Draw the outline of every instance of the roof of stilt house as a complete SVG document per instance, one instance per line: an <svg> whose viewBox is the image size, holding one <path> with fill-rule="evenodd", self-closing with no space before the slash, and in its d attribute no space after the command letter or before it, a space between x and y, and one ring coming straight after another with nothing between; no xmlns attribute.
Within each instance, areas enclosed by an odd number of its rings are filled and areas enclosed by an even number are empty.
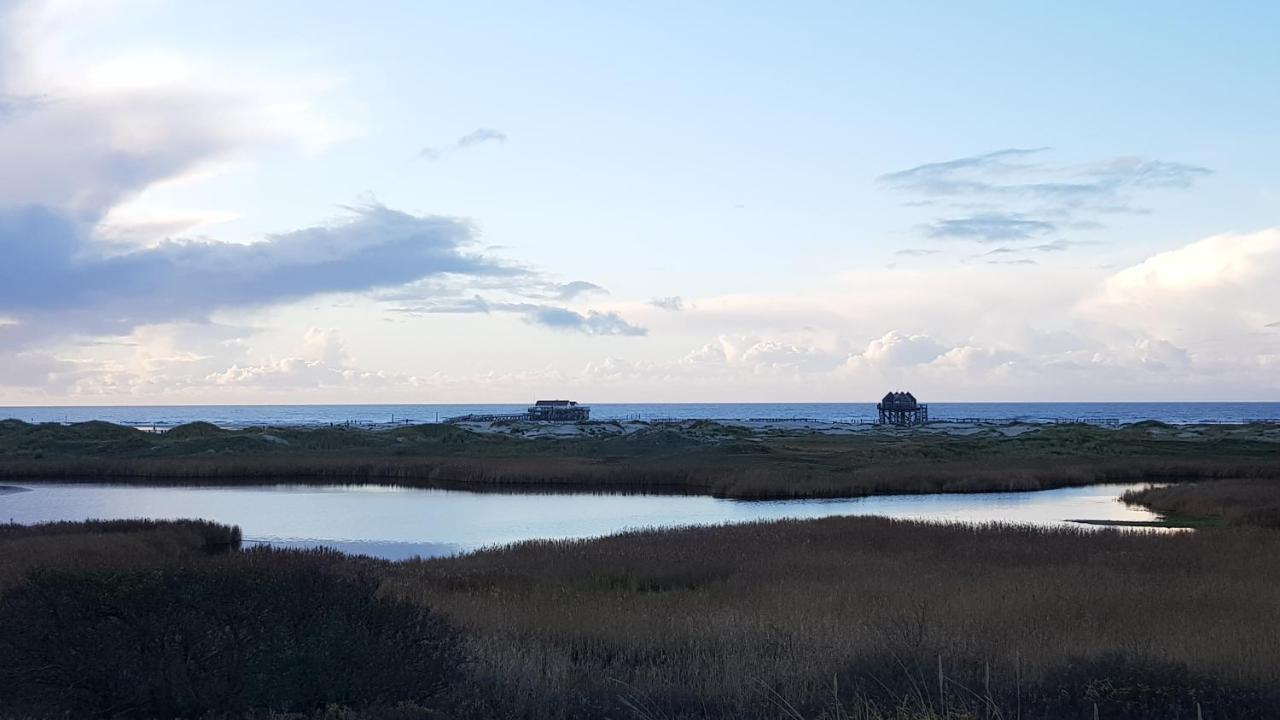
<svg viewBox="0 0 1280 720"><path fill-rule="evenodd" d="M906 410L911 410L917 408L918 402L913 394L909 392L897 391L886 394L880 404L882 406L887 409Z"/></svg>

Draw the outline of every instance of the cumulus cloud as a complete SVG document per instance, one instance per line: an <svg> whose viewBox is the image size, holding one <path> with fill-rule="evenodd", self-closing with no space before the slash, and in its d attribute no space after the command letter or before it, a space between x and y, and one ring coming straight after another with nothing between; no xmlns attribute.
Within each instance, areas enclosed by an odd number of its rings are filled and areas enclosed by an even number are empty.
<svg viewBox="0 0 1280 720"><path fill-rule="evenodd" d="M842 358L821 348L794 343L772 340L760 340L742 350L737 359L741 364L755 368L818 371L833 369L841 362Z"/></svg>
<svg viewBox="0 0 1280 720"><path fill-rule="evenodd" d="M874 365L896 367L921 364L931 362L946 352L947 346L926 335L905 335L895 331L889 331L881 337L871 341L863 352L850 358L851 362L864 362Z"/></svg>
<svg viewBox="0 0 1280 720"><path fill-rule="evenodd" d="M1156 254L1137 264L1118 271L1106 278L1098 292L1080 302L1080 312L1111 323L1120 318L1148 328L1167 338L1193 340L1239 338L1244 341L1274 317L1275 308L1280 307L1280 229L1272 229L1253 233L1212 236L1169 251Z"/></svg>
<svg viewBox="0 0 1280 720"><path fill-rule="evenodd" d="M925 235L932 238L970 240L982 242L1029 241L1047 234L1104 227L1099 219L1109 214L1146 212L1134 204L1134 195L1145 191L1189 188L1212 171L1196 165L1134 157L1119 157L1081 164L1053 164L1042 160L1047 148L1010 148L973 156L925 164L879 176L880 185L896 191L929 198L935 207L943 200L952 209L965 212L938 217L923 226ZM969 210L976 204L986 209L977 214Z"/></svg>
<svg viewBox="0 0 1280 720"><path fill-rule="evenodd" d="M1222 289L1245 287L1260 289L1264 285L1274 286L1280 266L1280 230L1273 229L1250 234L1237 234L1213 236L1173 250L1158 253L1138 264L1120 271L1108 278L1105 285L1106 298L1110 303L1133 304L1150 304Z"/></svg>
<svg viewBox="0 0 1280 720"><path fill-rule="evenodd" d="M195 381L199 386L218 388L250 388L277 392L282 391L335 388L361 391L390 386L405 388L421 385L422 380L415 376L362 369L354 361L337 331L331 328L311 328L304 334L302 344L287 355L257 363L238 363L210 373Z"/></svg>
<svg viewBox="0 0 1280 720"><path fill-rule="evenodd" d="M929 362L934 369L954 369L971 376L976 373L988 372L1002 368L1006 369L1015 367L1023 358L1020 354L1007 350L969 345L952 347Z"/></svg>
<svg viewBox="0 0 1280 720"><path fill-rule="evenodd" d="M459 138L451 144L442 148L430 146L422 148L419 152L419 157L429 160L438 160L449 154L468 149L487 143L504 144L508 138L506 134L498 130L490 128L479 128Z"/></svg>

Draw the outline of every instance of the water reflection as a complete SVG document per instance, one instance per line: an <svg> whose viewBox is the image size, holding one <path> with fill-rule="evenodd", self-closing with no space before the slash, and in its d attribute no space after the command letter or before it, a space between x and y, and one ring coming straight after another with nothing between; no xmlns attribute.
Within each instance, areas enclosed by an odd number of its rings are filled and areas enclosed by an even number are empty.
<svg viewBox="0 0 1280 720"><path fill-rule="evenodd" d="M594 537L636 528L850 515L874 515L931 521L998 522L1059 526L1075 519L1145 521L1158 519L1152 513L1118 502L1121 492L1141 485L1104 485L1020 493L944 494L833 500L736 501L696 496L564 494L502 494L373 486L149 487L91 484L28 484L29 491L0 495L0 520L27 523L61 520L138 518L202 518L241 526L246 540L287 547L331 546L344 551L394 559L437 556L523 540Z"/></svg>

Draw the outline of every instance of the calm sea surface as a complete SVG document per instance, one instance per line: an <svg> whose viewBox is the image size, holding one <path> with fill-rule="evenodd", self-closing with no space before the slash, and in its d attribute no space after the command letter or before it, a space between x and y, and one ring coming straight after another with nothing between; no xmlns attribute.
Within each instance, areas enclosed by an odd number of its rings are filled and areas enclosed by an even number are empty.
<svg viewBox="0 0 1280 720"><path fill-rule="evenodd" d="M526 405L440 405L250 405L87 407L0 407L0 418L15 418L33 422L104 420L125 425L167 427L200 419L227 427L259 425L321 425L346 423L431 422L463 414L497 414L523 412ZM1036 420L1115 420L1121 422L1156 420L1174 424L1263 420L1280 421L1280 403L930 403L931 416L940 419ZM763 403L717 404L592 404L592 419L810 419L848 422L874 420L875 403Z"/></svg>
<svg viewBox="0 0 1280 720"><path fill-rule="evenodd" d="M201 518L240 526L247 541L290 547L328 546L347 552L393 559L439 556L524 540L596 537L629 529L848 515L872 515L942 522L1002 522L1061 527L1073 519L1153 521L1154 514L1119 503L1120 493L1134 485L1106 485L1017 493L949 494L874 497L848 500L736 501L697 496L566 494L505 494L399 488L381 486L155 487L84 484L19 483L0 488L0 522L32 523L59 520L142 518Z"/></svg>

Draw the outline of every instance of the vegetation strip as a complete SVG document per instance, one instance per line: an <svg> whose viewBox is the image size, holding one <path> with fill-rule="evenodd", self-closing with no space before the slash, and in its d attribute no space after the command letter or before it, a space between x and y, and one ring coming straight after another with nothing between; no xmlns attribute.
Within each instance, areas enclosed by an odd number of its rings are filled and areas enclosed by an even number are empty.
<svg viewBox="0 0 1280 720"><path fill-rule="evenodd" d="M338 427L221 429L203 422L180 426L160 435L101 422L65 425L0 421L0 479L148 483L212 483L245 484L370 482L420 487L513 491L673 492L745 499L855 497L873 494L1034 490L1105 482L1168 481L1279 476L1280 427L1268 424L1176 427L1147 422L1115 429L1073 424L1027 427L977 426L964 434L924 430L828 434L805 430L757 430L706 421L630 426L621 431L612 423L587 423L578 435L532 438L501 432L476 432L453 425L418 425L376 431Z"/></svg>

